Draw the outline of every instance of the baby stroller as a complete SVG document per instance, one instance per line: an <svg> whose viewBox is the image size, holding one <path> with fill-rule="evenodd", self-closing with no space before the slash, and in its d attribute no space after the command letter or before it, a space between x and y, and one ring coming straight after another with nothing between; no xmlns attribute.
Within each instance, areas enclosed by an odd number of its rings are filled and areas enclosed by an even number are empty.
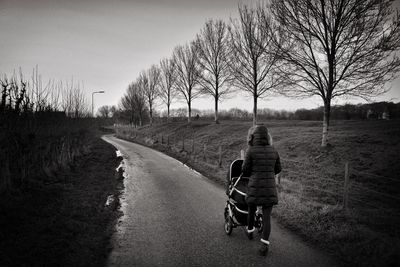
<svg viewBox="0 0 400 267"><path fill-rule="evenodd" d="M232 233L233 228L240 226L247 226L247 222L248 208L247 204L245 200L247 189L248 178L242 175L241 171L243 160L237 159L231 163L229 172L228 177L228 192L227 190L228 198L224 211L224 216L225 220L224 229L226 234L229 235ZM255 214L255 226L258 230L258 232L262 232L262 213L258 208Z"/></svg>

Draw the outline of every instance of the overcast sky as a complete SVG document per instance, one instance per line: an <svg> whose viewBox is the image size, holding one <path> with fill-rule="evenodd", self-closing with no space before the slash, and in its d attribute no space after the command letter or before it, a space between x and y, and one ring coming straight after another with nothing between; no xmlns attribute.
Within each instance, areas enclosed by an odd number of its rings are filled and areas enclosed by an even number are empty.
<svg viewBox="0 0 400 267"><path fill-rule="evenodd" d="M230 16L237 17L237 2L233 0L34 0L0 0L0 74L12 72L20 67L27 76L37 64L44 79L53 78L59 81L74 78L74 81L83 81L88 97L92 91L105 90L105 95L96 95L95 106L118 104L129 83L137 78L139 72L159 62L162 58L171 56L174 47L192 40L209 18L220 18L228 21ZM322 104L320 98L294 100L279 97L262 100L258 108L286 109L290 110L316 107ZM240 95L223 102L219 108L226 109L237 107L251 110L252 104L250 98ZM400 78L392 84L392 90L376 100L385 100L400 101ZM212 98L195 99L192 107L202 109L213 109ZM359 99L346 99L339 102L363 102ZM173 107L185 107L185 102L175 103ZM243 4L252 0L244 0Z"/></svg>

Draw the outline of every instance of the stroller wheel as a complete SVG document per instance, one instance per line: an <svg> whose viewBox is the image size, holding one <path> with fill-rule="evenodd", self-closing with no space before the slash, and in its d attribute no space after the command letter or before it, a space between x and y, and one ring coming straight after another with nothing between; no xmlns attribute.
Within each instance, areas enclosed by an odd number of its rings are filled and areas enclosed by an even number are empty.
<svg viewBox="0 0 400 267"><path fill-rule="evenodd" d="M233 225L232 218L230 217L228 212L226 210L224 214L225 218L224 229L226 234L229 235L232 233Z"/></svg>

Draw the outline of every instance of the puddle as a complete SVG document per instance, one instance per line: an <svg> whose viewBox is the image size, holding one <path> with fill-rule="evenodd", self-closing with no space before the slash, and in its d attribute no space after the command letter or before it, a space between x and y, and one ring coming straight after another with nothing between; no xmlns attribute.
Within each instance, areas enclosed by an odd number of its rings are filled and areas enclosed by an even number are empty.
<svg viewBox="0 0 400 267"><path fill-rule="evenodd" d="M119 175L120 178L126 178L126 174L125 171L126 169L125 160L122 153L118 150L116 150L116 155L117 159L121 160L120 163L116 169L116 171Z"/></svg>
<svg viewBox="0 0 400 267"><path fill-rule="evenodd" d="M115 199L114 195L109 195L107 198L107 200L105 204L106 207L110 206L115 200Z"/></svg>
<svg viewBox="0 0 400 267"><path fill-rule="evenodd" d="M118 150L116 150L116 157L119 158L123 158L123 154Z"/></svg>
<svg viewBox="0 0 400 267"><path fill-rule="evenodd" d="M125 171L125 165L124 161L121 161L119 165L116 169L116 171L120 174L124 173Z"/></svg>
<svg viewBox="0 0 400 267"><path fill-rule="evenodd" d="M118 150L116 150L116 156L119 161L120 159L120 162L117 168L116 169L117 174L118 172L117 178L120 179L125 179L127 176L126 169L126 165L125 160L122 153ZM115 196L111 194L111 195L108 196L106 201L105 206L106 207L112 206L116 200ZM121 191L121 196L123 195L124 189L125 187L123 182L122 184L118 186L120 191ZM122 200L120 199L119 199L120 201Z"/></svg>
<svg viewBox="0 0 400 267"><path fill-rule="evenodd" d="M203 175L191 167L183 163L182 163L184 166L193 172L197 175L199 176L203 176Z"/></svg>

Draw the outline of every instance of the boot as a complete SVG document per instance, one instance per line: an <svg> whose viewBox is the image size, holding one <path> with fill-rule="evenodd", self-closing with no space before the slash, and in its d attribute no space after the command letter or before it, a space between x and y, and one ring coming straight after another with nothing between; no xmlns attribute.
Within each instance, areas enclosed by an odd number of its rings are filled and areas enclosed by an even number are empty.
<svg viewBox="0 0 400 267"><path fill-rule="evenodd" d="M269 249L269 241L267 240L261 239L261 243L262 242L260 249L259 247L259 255L263 256L267 256Z"/></svg>
<svg viewBox="0 0 400 267"><path fill-rule="evenodd" d="M252 240L253 238L253 233L255 229L254 226L250 231L246 226L246 232L245 232L249 240Z"/></svg>

